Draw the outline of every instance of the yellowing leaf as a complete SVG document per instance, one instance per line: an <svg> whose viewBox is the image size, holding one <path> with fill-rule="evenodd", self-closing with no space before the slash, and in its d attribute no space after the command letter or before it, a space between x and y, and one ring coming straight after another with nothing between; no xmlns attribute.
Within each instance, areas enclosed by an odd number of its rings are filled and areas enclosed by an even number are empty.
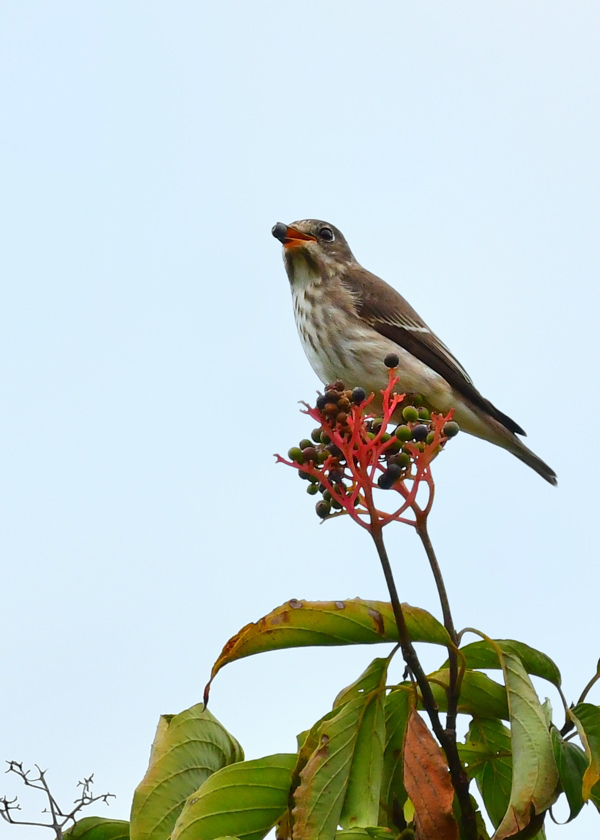
<svg viewBox="0 0 600 840"><path fill-rule="evenodd" d="M511 794L507 811L492 840L504 840L526 827L534 814L539 815L550 807L557 797L558 774L550 733L543 709L527 673L519 657L498 648L503 670L507 692L511 729L511 740L513 763Z"/></svg>
<svg viewBox="0 0 600 840"><path fill-rule="evenodd" d="M205 700L208 695L210 684L218 672L224 665L242 658L266 651L308 646L335 646L357 644L393 643L398 641L398 632L391 605L385 602L355 599L346 601L314 602L291 600L254 623L248 624L227 642L212 669L210 681L205 691ZM425 610L403 604L408 632L413 642L426 642L447 646L451 644L448 634L442 624Z"/></svg>
<svg viewBox="0 0 600 840"><path fill-rule="evenodd" d="M578 732L582 740L588 760L588 765L583 777L582 793L584 801L589 801L591 794L591 790L600 779L600 707L587 703L581 703L568 713L576 724Z"/></svg>
<svg viewBox="0 0 600 840"><path fill-rule="evenodd" d="M231 836L244 840L262 840L280 818L286 809L292 773L296 760L296 754L280 754L249 761L239 762L223 768L209 777L204 783L187 801L177 821L170 840L211 840Z"/></svg>
<svg viewBox="0 0 600 840"><path fill-rule="evenodd" d="M188 797L213 773L226 765L243 760L243 751L238 743L202 704L198 704L179 714L161 716L152 748L148 770L134 793L131 815L131 840L162 840L169 836Z"/></svg>

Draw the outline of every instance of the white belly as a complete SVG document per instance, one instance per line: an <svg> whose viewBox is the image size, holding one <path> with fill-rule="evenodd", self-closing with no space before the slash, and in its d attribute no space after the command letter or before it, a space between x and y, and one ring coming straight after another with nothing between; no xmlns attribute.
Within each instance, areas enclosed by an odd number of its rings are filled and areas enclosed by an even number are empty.
<svg viewBox="0 0 600 840"><path fill-rule="evenodd" d="M399 377L398 389L407 393L421 393L437 410L444 411L453 405L452 390L444 379L410 353L350 316L345 319L344 328L335 326L331 318L319 322L311 310L304 306L301 292L293 298L296 323L304 351L313 369L323 384L330 384L340 378L349 389L361 385L369 394L372 390L376 395L387 386L388 374L383 358L392 351L399 356L400 362L397 373Z"/></svg>

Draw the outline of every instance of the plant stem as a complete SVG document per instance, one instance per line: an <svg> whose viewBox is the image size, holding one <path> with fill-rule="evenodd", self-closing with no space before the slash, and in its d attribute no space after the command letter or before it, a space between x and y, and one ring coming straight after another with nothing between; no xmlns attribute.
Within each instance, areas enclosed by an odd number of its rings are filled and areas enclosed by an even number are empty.
<svg viewBox="0 0 600 840"><path fill-rule="evenodd" d="M383 539L381 526L375 516L371 516L371 527L370 532L377 550L386 581L398 630L401 648L405 662L412 672L420 689L423 705L429 717L432 728L446 756L453 786L459 803L464 833L464 840L479 840L475 816L469 793L469 780L458 754L455 728L444 728L441 722L437 705L430 686L407 630L406 622L395 584L391 567ZM431 550L440 581L441 575L431 546ZM454 642L456 634L452 625L452 632L448 631ZM443 588L446 606L449 612L447 597ZM426 541L431 545L425 528ZM456 668L456 654L454 658Z"/></svg>
<svg viewBox="0 0 600 840"><path fill-rule="evenodd" d="M425 516L417 516L415 528L421 540L427 555L437 588L443 615L444 625L455 647L448 647L449 663L449 684L447 692L448 706L446 725L447 730L456 731L457 712L460 689L458 678L458 663L456 651L458 644L458 638L453 621L446 589L441 571L427 528L427 520Z"/></svg>

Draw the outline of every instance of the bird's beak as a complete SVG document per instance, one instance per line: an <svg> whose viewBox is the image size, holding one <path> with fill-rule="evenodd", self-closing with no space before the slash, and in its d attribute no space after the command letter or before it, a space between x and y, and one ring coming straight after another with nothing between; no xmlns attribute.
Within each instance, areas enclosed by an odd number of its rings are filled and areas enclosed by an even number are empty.
<svg viewBox="0 0 600 840"><path fill-rule="evenodd" d="M285 248L289 248L301 246L308 241L316 241L316 237L302 232L292 227L279 222L272 229L272 235L276 238L283 244Z"/></svg>

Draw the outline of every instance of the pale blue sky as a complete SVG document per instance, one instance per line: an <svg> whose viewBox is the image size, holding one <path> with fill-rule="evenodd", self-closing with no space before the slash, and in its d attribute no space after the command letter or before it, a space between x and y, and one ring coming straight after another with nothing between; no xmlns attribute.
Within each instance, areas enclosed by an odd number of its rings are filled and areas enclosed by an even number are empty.
<svg viewBox="0 0 600 840"><path fill-rule="evenodd" d="M463 435L434 466L439 493L430 524L459 626L475 625L492 636L519 638L550 653L563 671L566 696L575 701L600 657L598 625L597 476L600 470L598 377L599 9L596 2L303 2L6 2L0 3L0 134L2 237L0 492L2 565L0 757L48 766L58 795L69 798L76 780L94 771L99 788L119 795L106 814L126 818L133 789L144 772L157 717L198 702L212 662L229 636L289 598L386 597L384 582L368 540L345 521L318 526L311 501L292 472L274 465L272 452L285 450L310 430L296 402L313 395L318 384L297 340L279 244L269 235L272 223L313 216L331 221L344 231L358 260L401 290L456 354L485 395L526 428L530 446L559 472L557 491L508 454ZM210 708L243 744L249 757L294 749L295 736L328 709L334 697L381 649L276 652L225 668L214 685ZM412 533L399 527L387 535L402 599L437 612L436 597L424 557ZM548 838L591 838L599 820L592 810L563 830L549 825ZM0 824L0 837L35 834ZM4 776L0 793L18 789Z"/></svg>

